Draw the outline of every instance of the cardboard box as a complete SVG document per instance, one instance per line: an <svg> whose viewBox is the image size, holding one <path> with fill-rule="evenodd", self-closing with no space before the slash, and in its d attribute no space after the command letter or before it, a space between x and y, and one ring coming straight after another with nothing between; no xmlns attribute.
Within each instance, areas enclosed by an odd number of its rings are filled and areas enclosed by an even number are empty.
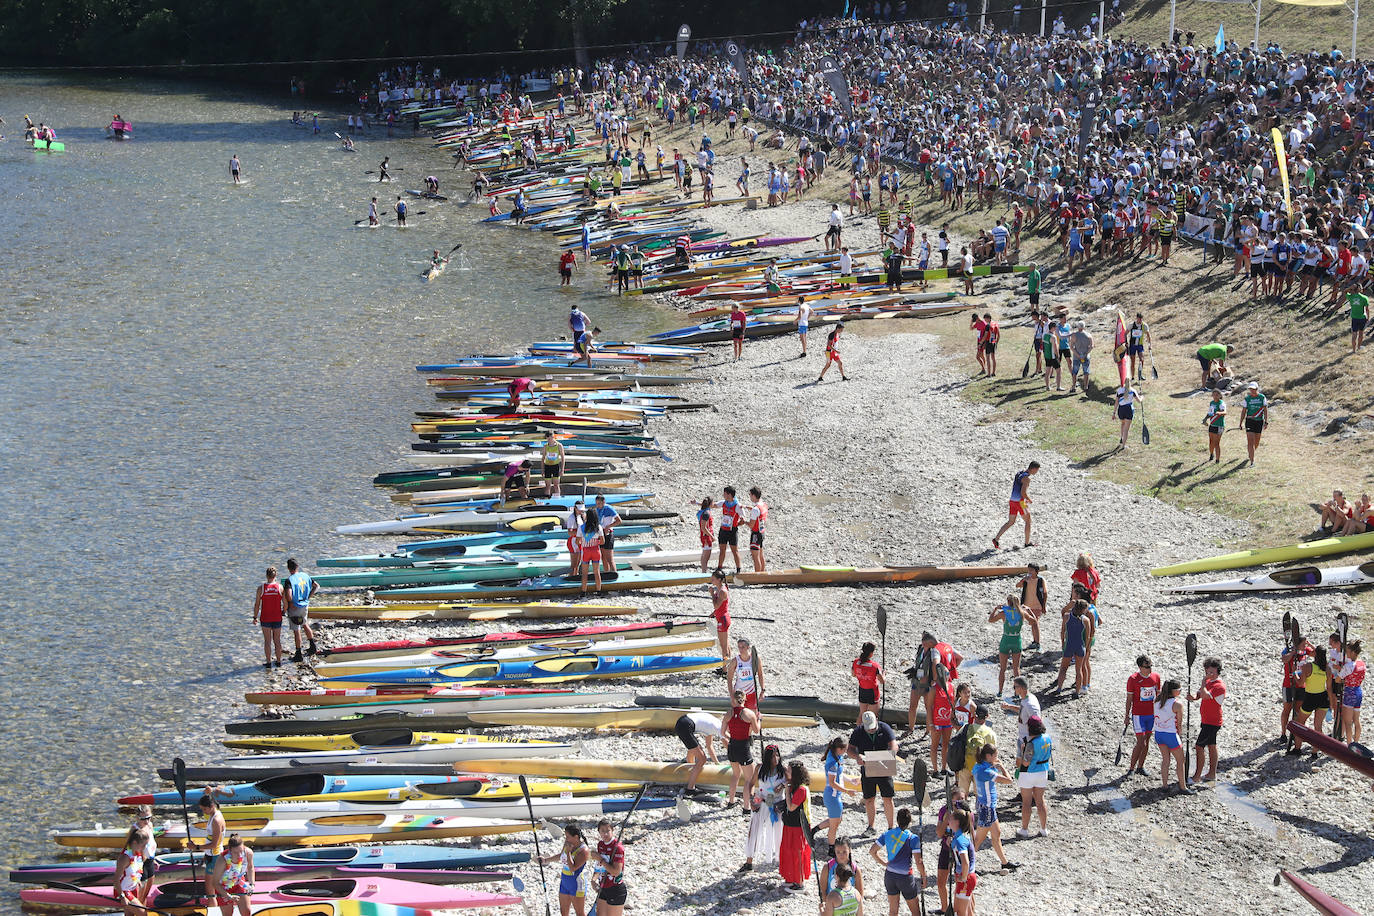
<svg viewBox="0 0 1374 916"><path fill-rule="evenodd" d="M861 755L864 767L865 775L869 777L891 777L897 774L897 758L895 754L889 751L873 751Z"/></svg>

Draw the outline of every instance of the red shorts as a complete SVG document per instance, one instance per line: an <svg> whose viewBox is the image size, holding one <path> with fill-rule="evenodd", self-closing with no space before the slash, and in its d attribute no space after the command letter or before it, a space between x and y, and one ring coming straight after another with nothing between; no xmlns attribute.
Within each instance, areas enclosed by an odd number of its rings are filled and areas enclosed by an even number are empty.
<svg viewBox="0 0 1374 916"><path fill-rule="evenodd" d="M728 614L727 614L717 619L717 633L726 633L729 631L731 624L731 620Z"/></svg>
<svg viewBox="0 0 1374 916"><path fill-rule="evenodd" d="M759 701L757 691L746 694L745 703L745 707L758 712L758 703Z"/></svg>
<svg viewBox="0 0 1374 916"><path fill-rule="evenodd" d="M968 898L972 896L976 888L978 877L976 873L971 871L965 880L956 882L955 887L955 897Z"/></svg>
<svg viewBox="0 0 1374 916"><path fill-rule="evenodd" d="M1018 516L1023 516L1027 515L1023 500L1009 500L1009 517L1014 518Z"/></svg>
<svg viewBox="0 0 1374 916"><path fill-rule="evenodd" d="M569 537L566 542L567 549L571 557L576 558L581 554L581 548L579 542L573 537Z"/></svg>
<svg viewBox="0 0 1374 916"><path fill-rule="evenodd" d="M581 554L581 560L586 563L598 563L601 559L601 547L599 546L587 546L582 549Z"/></svg>
<svg viewBox="0 0 1374 916"><path fill-rule="evenodd" d="M713 533L699 533L699 538L702 548L710 548L714 546L715 540Z"/></svg>

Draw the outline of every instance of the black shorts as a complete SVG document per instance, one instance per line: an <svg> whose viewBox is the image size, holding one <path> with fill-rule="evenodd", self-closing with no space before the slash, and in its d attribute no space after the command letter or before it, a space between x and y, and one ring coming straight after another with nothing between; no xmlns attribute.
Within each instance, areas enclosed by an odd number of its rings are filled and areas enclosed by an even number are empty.
<svg viewBox="0 0 1374 916"><path fill-rule="evenodd" d="M1196 742L1197 747L1215 746L1221 725L1203 724L1200 727Z"/></svg>
<svg viewBox="0 0 1374 916"><path fill-rule="evenodd" d="M731 338L734 340L742 340L744 337L744 329L741 327L733 327L731 330Z"/></svg>
<svg viewBox="0 0 1374 916"><path fill-rule="evenodd" d="M872 705L877 703L877 693L876 688L859 687L858 692L860 704L867 704Z"/></svg>
<svg viewBox="0 0 1374 916"><path fill-rule="evenodd" d="M1318 265L1313 264L1309 265L1305 264L1300 271L1306 276L1320 277L1322 270Z"/></svg>
<svg viewBox="0 0 1374 916"><path fill-rule="evenodd" d="M981 345L984 352L988 354L995 354L997 345L997 343L992 341L986 341Z"/></svg>
<svg viewBox="0 0 1374 916"><path fill-rule="evenodd" d="M1159 240L1162 249L1165 251L1169 251L1172 241L1172 236L1161 236Z"/></svg>
<svg viewBox="0 0 1374 916"><path fill-rule="evenodd" d="M562 477L562 463L546 464L542 464L542 474L545 479Z"/></svg>
<svg viewBox="0 0 1374 916"><path fill-rule="evenodd" d="M1029 293L1029 301L1032 306L1038 306L1040 299L1040 292Z"/></svg>
<svg viewBox="0 0 1374 916"><path fill-rule="evenodd" d="M873 799L879 793L886 799L892 799L895 794L894 785L892 777L870 777L862 774L861 779L862 792L864 800Z"/></svg>
<svg viewBox="0 0 1374 916"><path fill-rule="evenodd" d="M900 896L907 901L915 900L920 894L919 876L910 874L903 875L885 869L884 874L884 883L886 894L890 897Z"/></svg>
<svg viewBox="0 0 1374 916"><path fill-rule="evenodd" d="M1304 690L1301 705L1302 710L1306 712L1314 712L1318 710L1329 709L1329 696L1325 691L1319 692L1309 692Z"/></svg>
<svg viewBox="0 0 1374 916"><path fill-rule="evenodd" d="M506 488L512 488L527 486L528 482L527 475L522 473L513 476L506 481Z"/></svg>
<svg viewBox="0 0 1374 916"><path fill-rule="evenodd" d="M695 724L689 717L684 715L677 720L674 729L676 735L688 751L701 749L701 744L697 737Z"/></svg>
<svg viewBox="0 0 1374 916"><path fill-rule="evenodd" d="M953 864L953 857L950 845L946 842L941 844L937 859L937 869L942 870L952 869Z"/></svg>
<svg viewBox="0 0 1374 916"><path fill-rule="evenodd" d="M753 761L751 740L747 738L741 739L729 738L727 745L727 762L744 765L751 765Z"/></svg>
<svg viewBox="0 0 1374 916"><path fill-rule="evenodd" d="M1303 691L1297 687L1289 686L1283 688L1283 702L1292 704L1301 702Z"/></svg>
<svg viewBox="0 0 1374 916"><path fill-rule="evenodd" d="M764 532L760 531L750 531L749 546L752 548L757 548L762 549L764 545Z"/></svg>
<svg viewBox="0 0 1374 916"><path fill-rule="evenodd" d="M610 550L614 548L615 544L615 536L613 531L603 532L603 541L601 546L603 550Z"/></svg>
<svg viewBox="0 0 1374 916"><path fill-rule="evenodd" d="M1245 428L1248 433L1262 433L1264 428L1264 422L1263 418L1247 418L1245 421Z"/></svg>
<svg viewBox="0 0 1374 916"><path fill-rule="evenodd" d="M622 906L626 903L627 897L627 889L624 883L617 883L604 886L598 891L597 899L603 901L609 906Z"/></svg>
<svg viewBox="0 0 1374 916"><path fill-rule="evenodd" d="M1046 355L1044 360L1047 368L1056 369L1060 367L1060 359L1057 355L1053 356Z"/></svg>
<svg viewBox="0 0 1374 916"><path fill-rule="evenodd" d="M1358 332L1364 330L1367 325L1368 319L1366 318L1355 319L1351 318L1351 327L1352 333Z"/></svg>
<svg viewBox="0 0 1374 916"><path fill-rule="evenodd" d="M840 228L831 226L827 229L826 236L827 238L836 237L840 236L841 232Z"/></svg>
<svg viewBox="0 0 1374 916"><path fill-rule="evenodd" d="M570 278L572 275L572 269L564 267L560 267L559 270L560 276L564 278Z"/></svg>
<svg viewBox="0 0 1374 916"><path fill-rule="evenodd" d="M738 542L737 535L739 529L733 528L727 528L721 527L718 533L718 543L723 546L737 546Z"/></svg>

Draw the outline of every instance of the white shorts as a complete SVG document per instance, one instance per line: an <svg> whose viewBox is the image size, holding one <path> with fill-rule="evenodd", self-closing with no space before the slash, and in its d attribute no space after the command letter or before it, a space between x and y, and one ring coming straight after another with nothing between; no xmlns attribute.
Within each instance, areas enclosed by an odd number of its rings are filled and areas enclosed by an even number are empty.
<svg viewBox="0 0 1374 916"><path fill-rule="evenodd" d="M1032 788L1046 788L1048 785L1048 771L1041 771L1035 772L1023 771L1018 778L1018 787L1022 789Z"/></svg>

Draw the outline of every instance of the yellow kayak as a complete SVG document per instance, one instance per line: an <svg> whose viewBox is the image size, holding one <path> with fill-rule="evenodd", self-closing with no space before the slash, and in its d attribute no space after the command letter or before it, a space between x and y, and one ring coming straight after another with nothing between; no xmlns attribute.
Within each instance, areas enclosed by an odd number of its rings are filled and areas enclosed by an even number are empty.
<svg viewBox="0 0 1374 916"><path fill-rule="evenodd" d="M692 766L685 763L663 763L651 761L600 759L563 759L529 758L525 759L497 759L465 761L454 764L455 771L460 773L526 775L562 778L610 778L645 783L686 784ZM724 765L706 765L697 779L697 785L729 786L731 782L731 767ZM824 773L812 772L810 779L810 790L815 793L823 792L825 787ZM898 792L914 792L911 782L896 780L893 785ZM904 761L898 759L898 771L904 767Z"/></svg>
<svg viewBox="0 0 1374 916"><path fill-rule="evenodd" d="M467 714L474 723L495 726L523 726L643 730L648 731L672 731L677 721L684 713L698 710L635 707L622 709L582 708L567 708L475 712ZM763 714L762 727L766 729L814 727L818 720L804 716Z"/></svg>
<svg viewBox="0 0 1374 916"><path fill-rule="evenodd" d="M1354 552L1374 548L1374 531L1360 534L1325 538L1282 547L1254 549L1189 561L1152 569L1150 575L1158 577L1240 568L1276 563L1286 563L1309 560L1315 557Z"/></svg>
<svg viewBox="0 0 1374 916"><path fill-rule="evenodd" d="M310 614L313 619L367 621L444 620L467 620L488 621L510 619L545 619L549 618L631 616L638 613L638 606L590 603L580 604L528 603L488 603L399 602L375 605L311 606Z"/></svg>
<svg viewBox="0 0 1374 916"><path fill-rule="evenodd" d="M536 745L551 745L555 743L525 739L502 739L489 736L457 733L415 732L405 728L378 728L341 735L268 736L226 739L221 742L228 748L273 751L315 751L352 750L364 747L394 747L445 744L498 745L505 744Z"/></svg>

